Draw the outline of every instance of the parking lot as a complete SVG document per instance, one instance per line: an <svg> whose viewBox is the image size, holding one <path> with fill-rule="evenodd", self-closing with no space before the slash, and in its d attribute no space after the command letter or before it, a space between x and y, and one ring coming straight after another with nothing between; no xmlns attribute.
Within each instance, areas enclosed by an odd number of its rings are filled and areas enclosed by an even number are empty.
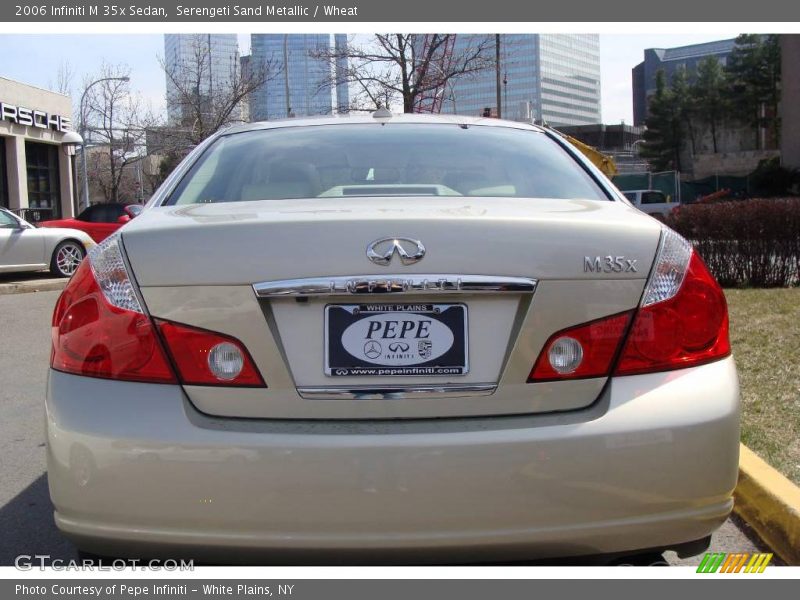
<svg viewBox="0 0 800 600"><path fill-rule="evenodd" d="M3 457L0 475L0 530L4 536L0 548L0 565L13 565L15 557L21 554L39 554L61 559L76 558L75 548L61 536L55 527L47 487L45 447L43 429L43 408L50 343L49 325L53 306L58 296L57 290L32 293L0 294L0 378L0 404L4 408L0 425L0 449ZM713 536L711 552L768 552L748 530L747 525L732 518ZM668 554L666 558L670 564L698 564L702 556L681 560ZM11 279L2 277L0 284L9 283ZM26 277L26 281L37 281L36 277Z"/></svg>

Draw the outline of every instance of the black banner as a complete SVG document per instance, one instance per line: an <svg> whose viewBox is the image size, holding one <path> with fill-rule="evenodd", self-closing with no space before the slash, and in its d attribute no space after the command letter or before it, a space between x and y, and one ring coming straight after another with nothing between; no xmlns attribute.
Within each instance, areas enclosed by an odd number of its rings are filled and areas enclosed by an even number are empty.
<svg viewBox="0 0 800 600"><path fill-rule="evenodd" d="M559 579L441 580L408 579L398 580L373 579L369 580L336 579L294 580L261 579L229 581L223 580L192 580L70 579L49 579L7 580L0 582L0 596L5 599L56 600L80 600L91 598L106 600L169 598L187 600L207 600L225 598L256 600L271 598L278 600L403 600L452 599L465 600L555 598L647 598L651 600L673 600L677 598L712 594L734 600L755 597L792 597L797 583L791 579L774 579L756 575L726 577L710 575L699 575L690 579L570 580Z"/></svg>

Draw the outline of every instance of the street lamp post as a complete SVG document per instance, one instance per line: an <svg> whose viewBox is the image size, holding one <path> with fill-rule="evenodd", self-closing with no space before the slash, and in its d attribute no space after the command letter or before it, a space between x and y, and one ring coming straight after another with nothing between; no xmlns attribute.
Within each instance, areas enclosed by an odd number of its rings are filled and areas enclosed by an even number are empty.
<svg viewBox="0 0 800 600"><path fill-rule="evenodd" d="M88 183L86 131L84 107L84 103L87 92L96 84L107 81L118 81L127 82L131 80L127 75L120 77L108 77L95 80L85 88L80 100L79 106L81 114L80 134L82 138L82 160L83 182L83 197L86 208L89 204L89 187Z"/></svg>

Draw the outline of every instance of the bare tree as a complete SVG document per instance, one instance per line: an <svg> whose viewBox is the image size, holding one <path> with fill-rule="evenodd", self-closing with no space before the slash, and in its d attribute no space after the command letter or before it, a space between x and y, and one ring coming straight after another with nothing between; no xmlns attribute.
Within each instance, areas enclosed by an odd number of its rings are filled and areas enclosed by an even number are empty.
<svg viewBox="0 0 800 600"><path fill-rule="evenodd" d="M279 71L274 63L269 61L264 64L251 64L244 72L237 59L233 61L223 81L215 81L212 60L212 42L207 35L197 34L193 39L188 57L177 64L169 65L166 60L159 60L167 79L167 102L174 120L178 120L171 129L176 147L190 147L199 143L214 133L230 124L243 120L244 105L254 91L278 75Z"/></svg>
<svg viewBox="0 0 800 600"><path fill-rule="evenodd" d="M80 119L87 143L87 165L90 181L102 194L106 202L130 201L134 186L131 182L135 163L142 160L146 153L145 135L147 130L155 126L157 119L139 96L131 92L129 81L122 78L129 78L130 70L125 66L103 65L99 73L86 78L84 82L84 101L80 107Z"/></svg>
<svg viewBox="0 0 800 600"><path fill-rule="evenodd" d="M357 44L351 41L343 47L321 49L316 56L331 61L331 79L326 85L348 84L352 92L351 110L370 110L402 102L404 112L413 112L425 96L443 92L445 87L461 77L467 77L494 65L493 50L494 42L491 36L476 36L465 46L455 46L455 34L375 34L369 43ZM341 66L346 59L346 67Z"/></svg>
<svg viewBox="0 0 800 600"><path fill-rule="evenodd" d="M47 87L51 90L64 95L70 95L73 81L75 73L69 61L63 60L59 63L55 80L50 80Z"/></svg>

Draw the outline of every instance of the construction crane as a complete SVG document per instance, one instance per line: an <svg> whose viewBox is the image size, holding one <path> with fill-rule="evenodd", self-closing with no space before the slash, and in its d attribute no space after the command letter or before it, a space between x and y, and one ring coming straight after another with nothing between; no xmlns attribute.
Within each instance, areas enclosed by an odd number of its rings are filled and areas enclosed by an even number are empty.
<svg viewBox="0 0 800 600"><path fill-rule="evenodd" d="M427 64L423 63L416 67L418 75L423 66L427 66L425 78L435 78L437 85L430 89L425 90L417 96L414 106L414 113L429 113L436 114L440 113L445 95L445 88L447 84L445 78L450 69L452 60L456 34L450 34L445 36L443 43L436 49ZM427 57L432 44L437 41L436 37L441 38L442 34L426 34L423 39L422 52L416 56Z"/></svg>
<svg viewBox="0 0 800 600"><path fill-rule="evenodd" d="M612 157L603 153L594 147L587 144L571 136L546 125L542 126L555 134L560 136L574 146L608 177L609 179L618 174L618 169L614 160Z"/></svg>
<svg viewBox="0 0 800 600"><path fill-rule="evenodd" d="M613 158L601 152L592 146L584 143L571 136L561 133L559 133L582 153L610 179L618 174L618 169Z"/></svg>

